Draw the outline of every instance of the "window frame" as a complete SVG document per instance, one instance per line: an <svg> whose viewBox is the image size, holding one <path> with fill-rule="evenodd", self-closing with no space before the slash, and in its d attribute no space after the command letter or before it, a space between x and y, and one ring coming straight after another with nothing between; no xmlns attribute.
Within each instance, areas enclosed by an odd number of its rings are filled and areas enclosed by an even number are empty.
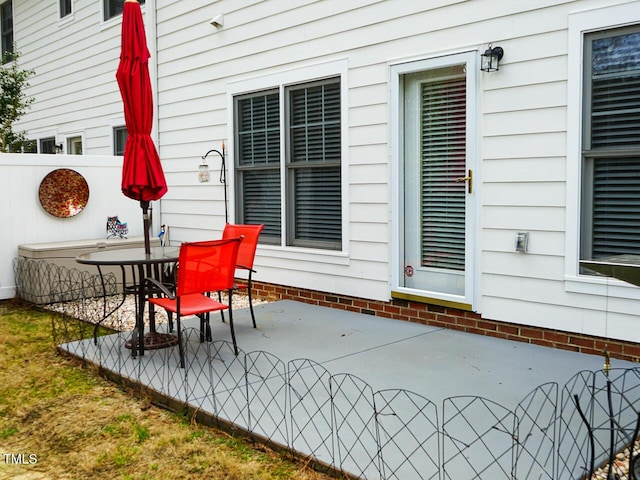
<svg viewBox="0 0 640 480"><path fill-rule="evenodd" d="M253 101L253 99L262 98L266 99L271 96L276 95L278 104L278 162L277 167L267 162L239 165L240 143L240 138L245 132L239 128L234 128L234 144L238 146L237 153L233 155L233 161L235 173L232 177L236 179L237 184L234 185L236 194L235 199L237 207L235 216L238 220L237 223L243 223L250 222L244 216L246 198L242 190L239 185L244 182L245 173L249 174L267 170L277 172L279 183L280 196L279 201L280 206L278 211L280 219L279 226L279 232L273 235L266 224L264 229L260 237L260 242L275 245L280 245L282 241L282 209L283 205L282 194L282 124L281 126L282 117L280 97L280 93L278 89L270 89L234 96L234 121L233 125L236 126L240 121L240 103L246 101ZM265 126L265 145L269 144L269 141L266 137L267 133L267 129ZM251 129L248 133L253 137L256 129Z"/></svg>
<svg viewBox="0 0 640 480"><path fill-rule="evenodd" d="M640 164L640 142L633 147L612 145L604 146L594 145L593 139L592 110L593 98L592 61L593 43L599 40L632 33L640 35L640 24L618 28L613 28L591 32L584 34L583 63L584 67L583 71L582 140L582 194L580 236L580 258L587 260L596 259L594 235L595 224L593 220L596 211L595 207L597 172L597 163L633 159ZM619 75L612 78L618 78L625 75Z"/></svg>
<svg viewBox="0 0 640 480"><path fill-rule="evenodd" d="M65 19L73 14L73 0L59 0L58 4L59 8L59 18L61 19Z"/></svg>
<svg viewBox="0 0 640 480"><path fill-rule="evenodd" d="M38 138L38 154L57 154L56 147L56 136L47 136ZM53 147L46 149L51 151L44 151L45 147Z"/></svg>
<svg viewBox="0 0 640 480"><path fill-rule="evenodd" d="M583 60L584 58L586 35L599 32L611 31L625 27L640 24L640 1L635 1L628 4L604 7L569 14L568 47L568 73L567 92L576 92L567 96L567 172L566 183L567 189L565 251L565 290L569 292L593 294L640 299L640 294L632 287L624 282L609 278L581 274L579 264L581 252L582 228L584 209L582 188L586 173L583 162L583 149L585 142L583 131L585 127L585 113L583 104L585 96Z"/></svg>
<svg viewBox="0 0 640 480"><path fill-rule="evenodd" d="M112 125L113 153L114 156L124 156L124 152L128 135L128 131L125 125ZM121 148L122 147L121 154L119 148L119 143L120 135L123 135Z"/></svg>
<svg viewBox="0 0 640 480"><path fill-rule="evenodd" d="M302 255L311 254L346 256L346 247L349 241L347 223L348 190L347 129L347 60L338 60L313 66L241 81L228 83L228 103L230 150L232 161L229 168L233 170L231 178L236 178L237 158L235 151L237 141L235 129L236 121L236 100L246 96L277 91L279 96L280 112L280 150L281 236L275 242L272 237L271 242L274 248L285 249L291 252L301 252ZM340 86L340 109L341 113L340 126L341 159L340 168L341 202L340 213L341 239L340 244L328 249L324 242L292 242L289 233L289 210L286 205L290 192L288 192L287 165L288 135L286 131L287 121L286 108L288 89L320 81L325 81L336 78ZM242 193L234 181L229 187L232 191L230 198L234 198L234 205L230 205L231 217L241 221ZM261 236L262 244L269 245L269 238Z"/></svg>
<svg viewBox="0 0 640 480"><path fill-rule="evenodd" d="M288 86L284 89L285 98L283 100L285 111L284 115L285 125L280 127L285 136L285 153L284 176L286 184L283 190L285 194L284 201L287 207L285 212L286 224L285 228L287 245L309 248L318 248L330 250L341 250L341 242L316 239L305 239L295 233L299 230L296 212L300 205L295 194L296 182L296 174L299 169L314 173L318 170L329 168L342 167L342 153L344 149L344 144L340 142L340 159L336 161L308 162L298 163L293 161L294 140L292 133L293 128L291 111L292 105L292 95L296 92L307 90L317 87L337 84L339 89L341 80L337 76ZM344 92L340 90L340 100ZM323 129L328 125L322 122ZM341 192L344 186L340 184ZM338 220L342 223L342 217Z"/></svg>
<svg viewBox="0 0 640 480"><path fill-rule="evenodd" d="M84 136L81 132L77 134L71 134L65 137L66 154L71 155L84 155Z"/></svg>

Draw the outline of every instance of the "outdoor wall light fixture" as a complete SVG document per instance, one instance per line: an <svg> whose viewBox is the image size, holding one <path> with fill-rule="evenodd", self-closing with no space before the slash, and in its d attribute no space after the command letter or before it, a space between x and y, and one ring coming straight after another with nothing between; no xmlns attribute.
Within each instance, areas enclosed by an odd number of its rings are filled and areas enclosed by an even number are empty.
<svg viewBox="0 0 640 480"><path fill-rule="evenodd" d="M481 56L481 65L480 69L486 72L499 71L499 61L503 58L504 50L500 46L493 47L490 43L488 47Z"/></svg>
<svg viewBox="0 0 640 480"><path fill-rule="evenodd" d="M56 154L60 154L63 153L64 148L62 143L58 144L55 144L54 146Z"/></svg>

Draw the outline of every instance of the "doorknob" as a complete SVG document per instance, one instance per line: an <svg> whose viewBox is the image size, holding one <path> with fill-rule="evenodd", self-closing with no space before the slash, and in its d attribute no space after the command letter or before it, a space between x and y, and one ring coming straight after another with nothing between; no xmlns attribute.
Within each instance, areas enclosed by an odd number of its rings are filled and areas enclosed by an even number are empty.
<svg viewBox="0 0 640 480"><path fill-rule="evenodd" d="M464 177L459 177L455 179L455 182L467 182L468 186L468 193L472 193L473 189L472 190L473 184L473 173L471 169L468 170L468 175Z"/></svg>

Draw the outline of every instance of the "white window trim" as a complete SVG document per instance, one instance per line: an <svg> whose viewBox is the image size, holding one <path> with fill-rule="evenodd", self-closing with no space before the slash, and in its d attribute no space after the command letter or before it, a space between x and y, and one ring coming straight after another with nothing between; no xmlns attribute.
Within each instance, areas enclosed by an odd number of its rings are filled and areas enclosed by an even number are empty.
<svg viewBox="0 0 640 480"><path fill-rule="evenodd" d="M57 1L58 17L58 25L63 25L70 22L74 19L75 7L75 0L71 0L71 11L68 15L62 16L62 12L60 6L60 1Z"/></svg>
<svg viewBox="0 0 640 480"><path fill-rule="evenodd" d="M290 252L295 258L313 261L317 261L319 256L347 259L349 242L348 233L349 218L348 213L348 85L347 77L348 64L346 58L334 61L312 65L253 78L227 83L227 113L228 117L227 150L229 177L235 178L234 170L235 162L230 160L234 158L234 97L241 95L269 89L278 89L282 108L284 104L286 87L331 77L340 77L342 118L341 123L342 162L341 166L342 198L342 246L340 251L298 247L286 245L286 235L282 235L281 246L261 245L261 250L273 250ZM235 182L229 182L229 211L231 218L235 218ZM281 166L284 165L286 135L281 135ZM281 212L283 225L286 225L286 200L283 195ZM281 125L285 125L285 109L280 108ZM285 173L281 167L281 176Z"/></svg>
<svg viewBox="0 0 640 480"><path fill-rule="evenodd" d="M121 16L109 17L111 18L105 20L105 9L104 0L100 0L100 19L101 27L103 28L110 25L115 22L115 18L119 18Z"/></svg>
<svg viewBox="0 0 640 480"><path fill-rule="evenodd" d="M635 299L640 298L637 288L616 279L579 275L580 230L582 170L582 120L583 60L584 34L591 32L622 27L640 23L640 0L624 4L571 13L569 17L568 30L568 68L567 131L566 223L565 268L565 289L569 292L604 295Z"/></svg>

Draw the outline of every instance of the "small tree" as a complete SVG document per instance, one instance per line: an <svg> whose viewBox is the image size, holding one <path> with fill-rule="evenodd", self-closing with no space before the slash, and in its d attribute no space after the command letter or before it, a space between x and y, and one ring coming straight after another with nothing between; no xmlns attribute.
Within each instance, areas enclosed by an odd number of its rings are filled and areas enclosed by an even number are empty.
<svg viewBox="0 0 640 480"><path fill-rule="evenodd" d="M28 79L35 74L35 70L21 70L18 66L18 61L20 54L15 48L13 52L4 52L2 56L2 66L0 66L0 152L21 152L24 146L30 142L26 136L26 132L14 132L13 127L15 122L19 120L27 111L35 99L25 94L25 89L29 87Z"/></svg>

